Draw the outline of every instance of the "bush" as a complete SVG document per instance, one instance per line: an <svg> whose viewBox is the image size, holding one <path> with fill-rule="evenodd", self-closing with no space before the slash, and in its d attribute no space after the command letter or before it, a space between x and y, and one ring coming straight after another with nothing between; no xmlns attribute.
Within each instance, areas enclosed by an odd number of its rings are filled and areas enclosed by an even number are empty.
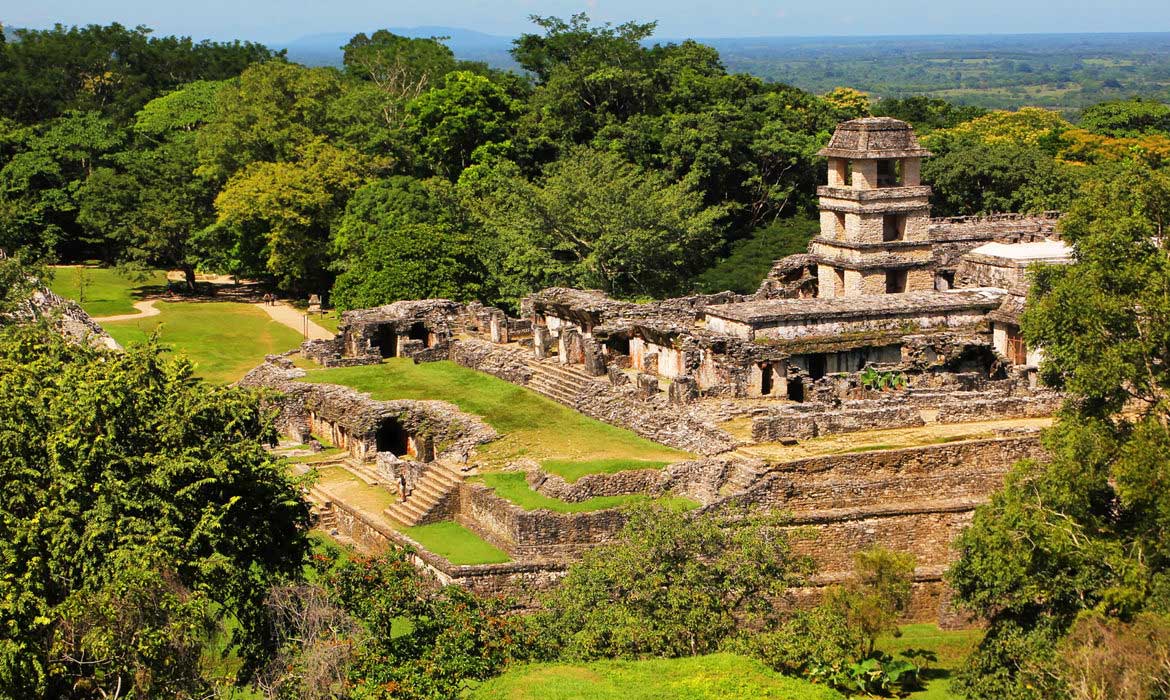
<svg viewBox="0 0 1170 700"><path fill-rule="evenodd" d="M739 293L754 293L770 271L773 261L786 256L806 252L809 241L819 232L819 221L803 218L777 220L769 225L752 231L749 236L733 244L728 256L703 272L695 280L695 290L704 293L715 293L728 290Z"/></svg>

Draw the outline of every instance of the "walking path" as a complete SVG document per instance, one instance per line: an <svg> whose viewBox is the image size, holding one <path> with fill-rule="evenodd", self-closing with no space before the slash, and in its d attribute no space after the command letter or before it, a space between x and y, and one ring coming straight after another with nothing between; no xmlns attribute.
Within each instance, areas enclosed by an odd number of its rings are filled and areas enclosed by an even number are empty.
<svg viewBox="0 0 1170 700"><path fill-rule="evenodd" d="M160 315L161 311L153 305L158 301L153 299L135 302L133 305L137 312L132 314L125 314L93 318L93 320L99 323L117 321L140 319Z"/></svg>
<svg viewBox="0 0 1170 700"><path fill-rule="evenodd" d="M253 305L263 310L274 320L300 333L304 333L306 329L306 322L304 313L282 302L272 305L260 302ZM311 318L307 320L307 337L311 340L325 340L335 338L335 333L315 323Z"/></svg>

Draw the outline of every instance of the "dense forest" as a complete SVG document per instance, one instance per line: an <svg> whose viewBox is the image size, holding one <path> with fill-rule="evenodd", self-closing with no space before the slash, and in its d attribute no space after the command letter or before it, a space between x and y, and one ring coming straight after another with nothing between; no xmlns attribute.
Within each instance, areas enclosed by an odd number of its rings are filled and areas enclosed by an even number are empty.
<svg viewBox="0 0 1170 700"><path fill-rule="evenodd" d="M258 45L199 43L113 26L17 32L0 55L0 247L27 257L185 270L192 281L196 268L266 280L292 295L324 294L341 309L369 306L401 299L439 296L512 306L525 293L553 285L599 288L621 297L650 297L726 287L751 292L772 258L804 248L822 166L815 154L837 122L872 113L908 118L938 155L927 168L940 214L1063 208L1086 169L1140 147L1155 162L1167 153L1165 104L1128 100L1090 107L1078 127L1049 112L989 113L932 99L884 100L872 106L863 93L841 87L822 96L726 70L716 50L693 42L645 46L654 24L590 25L585 15L569 19L535 18L542 32L519 37L512 52L523 74L458 61L439 40L402 38L385 31L356 35L344 48L344 69L300 67ZM749 250L755 263L735 265Z"/></svg>
<svg viewBox="0 0 1170 700"><path fill-rule="evenodd" d="M535 19L541 31L518 38L512 53L523 74L460 61L440 42L377 31L348 41L343 69L304 67L257 44L195 43L114 25L18 32L0 48L0 249L0 351L0 698L229 697L244 685L266 698L452 698L518 660L678 657L730 650L756 657L772 669L851 693L896 695L916 686L918 665L890 658L874 647L908 603L914 561L892 551L869 549L819 606L794 614L765 604L814 573L768 518L730 523L642 505L615 541L586 555L528 616L502 601L428 584L401 551L363 559L310 537L302 487L266 449L275 430L250 392L201 383L155 340L118 353L66 342L44 324L15 324L11 315L48 262L90 259L130 267L220 271L260 279L289 294L326 293L342 309L435 295L509 305L531 290L555 284L595 287L629 299L724 287L751 289L774 255L804 248L823 166L815 155L838 121L872 113L907 119L934 155L924 167L939 215L1060 209L1075 262L1039 272L1023 325L1028 343L1046 349L1043 378L1070 398L1045 443L1052 461L1020 464L958 542L960 558L948 574L958 605L987 623L987 632L951 687L984 700L1162 698L1170 685L1170 500L1166 493L1170 447L1170 105L1139 97L1086 106L1073 123L1043 108L988 112L922 96L879 101L846 87L821 95L727 71L715 49L693 42L646 46L653 24L594 25L580 17Z"/></svg>

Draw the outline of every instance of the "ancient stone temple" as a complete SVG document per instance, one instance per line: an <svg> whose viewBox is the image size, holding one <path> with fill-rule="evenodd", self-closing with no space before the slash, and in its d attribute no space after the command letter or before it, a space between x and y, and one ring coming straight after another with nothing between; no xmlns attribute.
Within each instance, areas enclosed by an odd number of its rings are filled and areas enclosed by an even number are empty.
<svg viewBox="0 0 1170 700"><path fill-rule="evenodd" d="M816 257L820 298L845 297L933 290L934 274L928 269L931 261L929 188L920 183L921 160L930 154L920 146L909 124L892 118L872 117L845 122L837 128L827 147L818 153L828 158L828 185L819 188L821 231L809 250Z"/></svg>
<svg viewBox="0 0 1170 700"><path fill-rule="evenodd" d="M950 544L1017 460L1044 458L1038 434L1064 398L1037 379L1041 349L1027 347L1018 330L1036 265L1067 264L1072 254L1056 232L1057 213L930 219L929 188L919 181L924 151L907 123L885 117L841 123L825 149L828 183L820 188L821 230L805 253L778 260L755 294L704 294L641 303L611 298L599 290L543 289L522 299L517 319L500 309L437 299L405 302L346 313L336 339L306 342L300 354L326 366L445 360L531 390L576 411L687 454L671 465L585 475L569 483L534 459L518 458L499 468L523 473L531 490L571 503L615 495L682 496L699 504L699 512L781 511L790 515L792 527L809 529L793 546L814 558L819 568L808 593L847 577L855 552L877 543L916 557L914 619L947 619L944 572L956 553ZM612 539L625 521L619 509L567 513L526 508L467 476L478 469L477 447L497 437L486 423L443 402L376 401L351 390L303 383L304 370L276 357L251 373L244 383L280 389L280 428L295 441L318 437L344 449L343 466L373 486L404 482L412 497L371 516L325 485L311 493L341 534L368 547L405 543L419 550L418 561L440 579L482 591L515 593L550 585L583 551ZM512 562L491 565L455 565L394 528L452 519L505 552Z"/></svg>

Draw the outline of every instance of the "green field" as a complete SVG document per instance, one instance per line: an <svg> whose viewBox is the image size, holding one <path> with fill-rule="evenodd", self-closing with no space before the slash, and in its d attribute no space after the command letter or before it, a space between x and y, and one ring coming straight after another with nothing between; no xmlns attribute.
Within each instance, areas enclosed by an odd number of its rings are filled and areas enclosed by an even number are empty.
<svg viewBox="0 0 1170 700"><path fill-rule="evenodd" d="M730 654L716 654L699 657L634 661L605 661L577 664L542 664L522 665L480 686L469 695L471 700L749 700L763 699L786 700L841 700L843 696L828 688L777 674L753 659Z"/></svg>
<svg viewBox="0 0 1170 700"><path fill-rule="evenodd" d="M140 300L146 293L164 291L167 283L165 273L158 271L151 272L143 278L128 277L115 269L86 266L60 266L52 268L54 275L49 286L54 293L79 302L85 311L92 316L97 317L136 313L133 303Z"/></svg>
<svg viewBox="0 0 1170 700"><path fill-rule="evenodd" d="M463 526L450 520L426 525L404 528L402 532L416 541L430 551L444 557L454 565L470 565L500 563L511 561L508 555Z"/></svg>
<svg viewBox="0 0 1170 700"><path fill-rule="evenodd" d="M466 412L480 416L503 435L501 439L480 448L479 456L489 467L522 457L554 461L567 471L611 470L652 467L688 458L690 454L660 445L624 430L587 417L540 395L502 380L446 361L416 364L409 359L395 358L378 365L343 368L309 369L303 381L342 384L368 393L376 399L446 400L457 405Z"/></svg>
<svg viewBox="0 0 1170 700"><path fill-rule="evenodd" d="M591 512L620 506L632 502L648 500L648 496L639 494L594 497L581 502L569 502L546 496L534 490L528 485L525 475L520 472L499 472L484 474L478 478L483 484L495 490L496 494L527 510L547 509L558 513L568 513ZM698 503L689 499L677 497L654 498L655 502L670 507L677 507L691 509L698 507Z"/></svg>
<svg viewBox="0 0 1170 700"><path fill-rule="evenodd" d="M285 352L296 347L303 340L300 334L272 320L260 309L250 304L229 302L158 302L159 315L143 319L103 323L103 327L122 345L145 340L161 325L160 337L163 343L186 356L194 363L196 374L211 382L226 383L238 380L249 370L262 362L265 355Z"/></svg>
<svg viewBox="0 0 1170 700"><path fill-rule="evenodd" d="M949 691L950 678L953 672L977 645L983 634L981 629L942 630L933 624L913 624L902 626L898 637L887 635L877 639L877 648L896 657L906 649L922 649L933 653L938 659L929 663L929 668L924 675L927 680L925 689L906 696L911 700L954 700L957 696Z"/></svg>

